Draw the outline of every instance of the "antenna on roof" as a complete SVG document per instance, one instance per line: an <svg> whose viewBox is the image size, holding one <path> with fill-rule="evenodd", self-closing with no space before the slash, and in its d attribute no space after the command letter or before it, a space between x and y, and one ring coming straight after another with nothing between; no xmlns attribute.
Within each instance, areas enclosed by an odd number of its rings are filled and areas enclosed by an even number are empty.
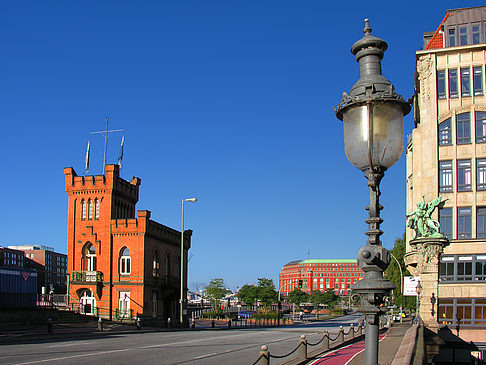
<svg viewBox="0 0 486 365"><path fill-rule="evenodd" d="M120 170L122 165L123 151L124 139L124 135L125 129L108 130L109 119L110 118L106 117L106 130L94 132L90 132L89 136L96 134L102 134L105 140L104 149L103 172L104 175L106 172L106 164L107 144L108 136L113 133L119 132L123 132L122 140L121 145L121 151L118 159L120 168ZM87 174L89 171L90 143L90 136L88 142L85 165Z"/></svg>

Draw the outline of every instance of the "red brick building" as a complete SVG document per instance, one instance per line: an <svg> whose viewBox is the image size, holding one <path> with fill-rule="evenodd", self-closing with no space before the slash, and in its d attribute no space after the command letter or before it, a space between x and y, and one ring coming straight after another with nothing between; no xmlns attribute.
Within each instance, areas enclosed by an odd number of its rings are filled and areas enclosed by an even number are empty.
<svg viewBox="0 0 486 365"><path fill-rule="evenodd" d="M68 291L76 306L85 313L113 319L144 317L150 317L178 322L179 314L180 279L180 256L181 232L150 220L150 210L138 210L135 218L135 207L138 200L141 179L134 177L130 182L120 178L118 165L106 165L106 175L90 176L78 176L73 168L65 168L66 184L66 191L69 197L68 224L68 272L70 279ZM187 293L187 253L190 247L192 231L184 231L184 288Z"/></svg>
<svg viewBox="0 0 486 365"><path fill-rule="evenodd" d="M290 262L284 266L279 275L279 288L281 293L285 295L297 288L310 294L310 290L317 290L324 291L327 289L333 289L336 294L346 295L349 294L351 286L356 282L364 277L364 272L360 270L356 259L310 259L306 260L299 260Z"/></svg>

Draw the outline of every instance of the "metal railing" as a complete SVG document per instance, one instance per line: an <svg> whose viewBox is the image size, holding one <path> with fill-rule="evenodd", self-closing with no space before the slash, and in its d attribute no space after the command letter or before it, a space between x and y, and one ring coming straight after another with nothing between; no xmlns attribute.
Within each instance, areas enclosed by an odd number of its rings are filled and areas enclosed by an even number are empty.
<svg viewBox="0 0 486 365"><path fill-rule="evenodd" d="M326 329L322 337L317 343L308 343L305 335L301 335L298 346L288 353L284 355L274 355L270 353L267 345L263 345L262 344L258 359L251 365L270 365L270 358L281 359L294 355L298 351L298 355L296 360L303 361L308 359L308 347L315 347L321 354L335 348L341 347L345 342L346 335L347 337L347 341L352 341L363 336L363 328L360 323L356 329L352 323L346 333L341 325L337 336L333 338Z"/></svg>

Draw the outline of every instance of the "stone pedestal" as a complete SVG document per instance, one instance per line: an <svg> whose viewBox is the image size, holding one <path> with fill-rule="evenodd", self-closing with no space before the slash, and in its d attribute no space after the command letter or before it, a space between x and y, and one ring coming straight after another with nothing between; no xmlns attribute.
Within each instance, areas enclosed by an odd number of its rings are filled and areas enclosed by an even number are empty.
<svg viewBox="0 0 486 365"><path fill-rule="evenodd" d="M437 320L437 313L438 309L437 304L438 293L439 265L439 258L445 248L450 242L445 238L422 237L411 240L410 244L412 251L407 253L404 258L406 266L413 276L420 276L422 289L420 296L419 313L424 325L436 333L439 327Z"/></svg>

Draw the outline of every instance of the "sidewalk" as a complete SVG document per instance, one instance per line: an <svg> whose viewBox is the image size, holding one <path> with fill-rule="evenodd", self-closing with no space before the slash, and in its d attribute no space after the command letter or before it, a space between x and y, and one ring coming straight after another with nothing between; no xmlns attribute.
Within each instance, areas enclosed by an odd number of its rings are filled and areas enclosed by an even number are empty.
<svg viewBox="0 0 486 365"><path fill-rule="evenodd" d="M397 322L387 331L386 336L379 344L379 365L390 365L399 349L401 343L406 332L412 325L410 321L407 321L402 323ZM348 365L362 365L364 362L364 352L365 351L361 352L348 363Z"/></svg>
<svg viewBox="0 0 486 365"><path fill-rule="evenodd" d="M90 321L83 323L53 324L53 334L48 334L47 324L37 325L13 324L0 324L0 344L25 341L54 339L58 340L82 337L101 336L134 333L142 333L159 331L164 330L159 328L144 327L140 330L136 329L135 325L122 324L106 321L103 322L103 332L98 331L98 325L97 321Z"/></svg>

